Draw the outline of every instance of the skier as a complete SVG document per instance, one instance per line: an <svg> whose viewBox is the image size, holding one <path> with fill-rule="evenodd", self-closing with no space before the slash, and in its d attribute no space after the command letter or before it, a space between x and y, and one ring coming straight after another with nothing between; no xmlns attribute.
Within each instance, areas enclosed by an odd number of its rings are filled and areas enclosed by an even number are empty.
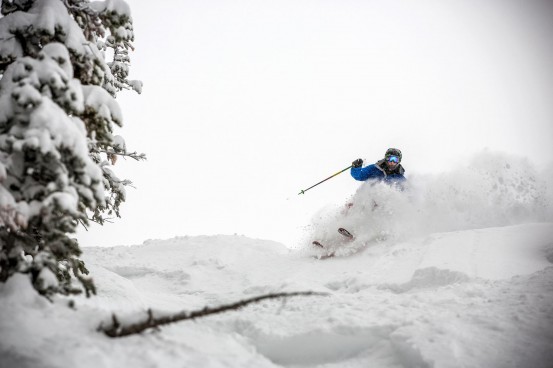
<svg viewBox="0 0 553 368"><path fill-rule="evenodd" d="M401 191L405 190L403 183L406 179L403 175L405 171L401 164L402 154L400 150L396 148L390 148L385 152L385 157L374 164L362 168L363 163L363 159L358 159L352 162L351 175L353 178L359 181L364 181L371 180L374 182L384 182L395 186ZM342 214L346 215L354 204L350 202L346 204L345 209ZM373 210L379 205L373 200Z"/></svg>
<svg viewBox="0 0 553 368"><path fill-rule="evenodd" d="M402 183L407 179L403 175L405 171L401 164L402 154L400 150L395 148L390 148L385 152L385 157L374 164L364 167L363 168L363 160L359 158L352 162L351 175L353 178L359 181L364 181L372 179L398 185L400 189L403 189Z"/></svg>
<svg viewBox="0 0 553 368"><path fill-rule="evenodd" d="M401 164L402 154L400 150L395 148L389 148L386 152L384 158L373 164L363 167L363 160L359 158L352 162L351 170L350 172L353 178L359 181L366 181L370 180L374 182L384 182L396 186L399 190L404 191L403 183L406 179L403 175L405 171ZM354 240L355 236L344 227L339 227L338 232L350 241ZM346 203L345 208L341 211L341 215L345 217L353 206L355 204L351 203ZM320 241L316 240L311 243L320 248L326 249ZM374 211L379 205L373 200L372 210ZM334 256L334 251L323 256L326 258ZM303 190L300 194L304 192Z"/></svg>

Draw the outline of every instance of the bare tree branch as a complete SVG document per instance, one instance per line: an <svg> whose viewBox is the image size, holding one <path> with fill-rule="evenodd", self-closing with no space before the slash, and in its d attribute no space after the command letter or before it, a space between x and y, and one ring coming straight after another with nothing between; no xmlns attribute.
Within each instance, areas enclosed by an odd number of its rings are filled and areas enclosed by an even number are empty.
<svg viewBox="0 0 553 368"><path fill-rule="evenodd" d="M126 326L121 324L115 314L112 315L112 322L110 326L106 327L100 325L97 331L102 331L108 336L113 338L126 336L134 334L138 334L147 329L152 328L157 328L160 326L180 321L205 317L211 315L233 310L238 310L250 304L257 303L261 301L269 299L286 298L297 296L322 296L328 294L308 291L309 292L288 292L268 294L238 301L234 303L212 308L206 307L200 310L190 312L183 311L176 314L162 317L154 317L151 309L147 310L148 315L146 319L140 322L132 324Z"/></svg>

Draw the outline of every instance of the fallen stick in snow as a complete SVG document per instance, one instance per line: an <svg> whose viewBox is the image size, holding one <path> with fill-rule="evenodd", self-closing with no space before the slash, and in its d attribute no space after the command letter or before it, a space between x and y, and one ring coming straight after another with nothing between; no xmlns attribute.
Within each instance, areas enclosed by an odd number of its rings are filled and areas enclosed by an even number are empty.
<svg viewBox="0 0 553 368"><path fill-rule="evenodd" d="M288 292L268 294L238 301L234 303L212 308L206 307L200 310L190 312L185 311L172 315L160 317L154 317L151 309L147 309L148 316L146 320L137 323L126 325L122 325L117 318L115 314L112 315L112 324L107 327L100 325L97 331L102 331L108 336L113 338L126 336L134 334L138 334L147 329L157 327L175 322L204 317L211 315L233 310L238 310L250 304L256 303L268 299L285 298L297 296L318 296L327 295L326 293L310 292Z"/></svg>

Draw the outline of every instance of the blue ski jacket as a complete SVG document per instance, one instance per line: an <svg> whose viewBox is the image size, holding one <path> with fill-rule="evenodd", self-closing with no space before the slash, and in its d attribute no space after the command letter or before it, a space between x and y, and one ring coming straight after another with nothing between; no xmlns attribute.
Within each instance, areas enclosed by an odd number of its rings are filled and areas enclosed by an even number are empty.
<svg viewBox="0 0 553 368"><path fill-rule="evenodd" d="M385 168L385 160L381 160L376 163L365 167L351 168L351 176L355 179L359 181L365 181L371 179L381 181L392 184L396 183L401 185L406 179L403 175L405 171L401 164L392 172L388 172Z"/></svg>

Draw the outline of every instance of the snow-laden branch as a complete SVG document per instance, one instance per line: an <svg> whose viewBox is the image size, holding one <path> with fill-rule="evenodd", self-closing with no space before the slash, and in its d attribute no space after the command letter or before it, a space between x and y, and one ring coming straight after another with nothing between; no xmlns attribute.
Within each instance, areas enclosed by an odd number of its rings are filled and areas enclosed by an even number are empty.
<svg viewBox="0 0 553 368"><path fill-rule="evenodd" d="M29 273L37 290L46 296L56 293L71 294L76 291L71 282L78 278L88 295L96 290L82 262L77 258L82 252L73 236L79 224L88 225L90 212L93 220L101 224L108 220L105 215L120 217L119 207L126 199L125 187L133 184L128 180L121 180L107 166L108 159L113 165L120 155L139 161L146 159L144 154L126 151L123 137L113 136L113 128L123 126L123 114L115 98L122 89L132 89L140 93L143 83L128 79L130 63L129 51L133 49L134 34L130 6L123 0L9 0L0 3L0 283L19 272ZM105 56L113 51L113 62L107 62Z"/></svg>
<svg viewBox="0 0 553 368"><path fill-rule="evenodd" d="M269 299L287 298L297 296L323 296L328 294L309 291L307 292L287 292L267 294L247 299L213 308L205 307L203 309L191 312L183 311L176 314L162 317L154 317L151 309L148 310L148 315L146 319L140 322L127 325L122 325L114 313L112 316L112 324L107 327L100 325L97 331L102 331L108 336L113 338L126 336L134 334L138 334L149 328L154 328L175 322L204 317L211 315L233 310L238 310L250 304L257 303Z"/></svg>

